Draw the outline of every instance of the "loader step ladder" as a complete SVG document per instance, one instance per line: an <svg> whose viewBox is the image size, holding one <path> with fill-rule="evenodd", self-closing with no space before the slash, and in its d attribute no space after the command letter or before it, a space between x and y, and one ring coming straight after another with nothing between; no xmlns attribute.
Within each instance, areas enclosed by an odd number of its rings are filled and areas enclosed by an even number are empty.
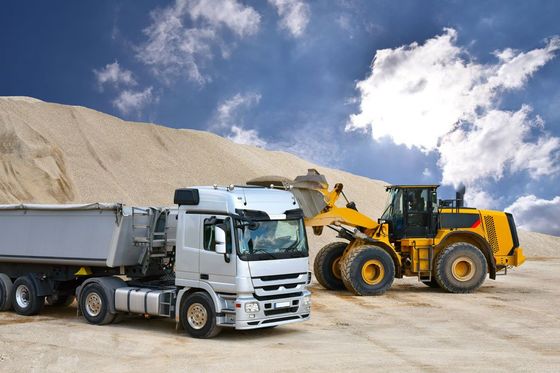
<svg viewBox="0 0 560 373"><path fill-rule="evenodd" d="M166 256L167 238L167 224L168 210L149 207L147 208L132 207L132 221L133 239L134 245L143 249L144 251L138 264L142 265L142 272L147 273L151 258L162 258Z"/></svg>
<svg viewBox="0 0 560 373"><path fill-rule="evenodd" d="M432 280L433 264L433 247L432 245L424 247L414 247L417 253L417 262L416 271L418 275L418 280L424 282L428 282ZM422 263L427 263L427 269L425 268L426 266L422 266Z"/></svg>

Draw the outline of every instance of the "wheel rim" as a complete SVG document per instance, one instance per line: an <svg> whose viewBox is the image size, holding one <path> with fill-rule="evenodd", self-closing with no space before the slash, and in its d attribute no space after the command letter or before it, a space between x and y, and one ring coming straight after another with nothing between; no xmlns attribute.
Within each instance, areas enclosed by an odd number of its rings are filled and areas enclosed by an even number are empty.
<svg viewBox="0 0 560 373"><path fill-rule="evenodd" d="M97 293L93 292L87 295L85 303L85 307L86 311L90 316L94 317L98 316L101 312L103 304L101 297Z"/></svg>
<svg viewBox="0 0 560 373"><path fill-rule="evenodd" d="M194 303L189 306L187 313L187 319L190 326L194 329L198 330L203 328L207 322L208 316L207 312L204 306L199 303Z"/></svg>
<svg viewBox="0 0 560 373"><path fill-rule="evenodd" d="M369 285L377 285L383 280L385 271L383 264L379 260L375 259L371 259L364 263L362 267L362 277L364 281Z"/></svg>
<svg viewBox="0 0 560 373"><path fill-rule="evenodd" d="M340 263L341 257L337 257L333 262L331 268L332 273L336 279L342 279L342 277L340 267Z"/></svg>
<svg viewBox="0 0 560 373"><path fill-rule="evenodd" d="M25 285L19 285L16 290L16 301L19 307L24 309L28 307L29 307L31 300L30 292L29 288Z"/></svg>
<svg viewBox="0 0 560 373"><path fill-rule="evenodd" d="M472 279L475 273L475 266L473 261L467 257L463 256L454 260L452 264L452 273L454 278L459 281L463 282Z"/></svg>

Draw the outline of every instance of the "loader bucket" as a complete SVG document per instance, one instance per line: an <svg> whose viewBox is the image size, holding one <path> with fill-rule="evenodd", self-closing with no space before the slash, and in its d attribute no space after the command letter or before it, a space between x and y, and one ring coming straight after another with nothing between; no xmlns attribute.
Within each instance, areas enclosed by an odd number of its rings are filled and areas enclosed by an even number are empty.
<svg viewBox="0 0 560 373"><path fill-rule="evenodd" d="M250 186L272 187L283 188L287 188L292 185L294 181L285 177L281 176L273 175L265 176L255 178L250 180L245 183Z"/></svg>
<svg viewBox="0 0 560 373"><path fill-rule="evenodd" d="M319 174L315 169L309 169L307 175L297 176L291 186L292 186L291 190L303 211L306 218L311 218L321 213L327 205L325 199L325 194L328 193L328 184L324 175Z"/></svg>

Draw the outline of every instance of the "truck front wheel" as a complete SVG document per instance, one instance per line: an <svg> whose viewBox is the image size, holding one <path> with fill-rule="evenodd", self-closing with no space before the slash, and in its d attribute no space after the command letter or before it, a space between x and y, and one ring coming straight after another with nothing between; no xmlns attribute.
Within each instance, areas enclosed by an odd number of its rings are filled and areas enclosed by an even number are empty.
<svg viewBox="0 0 560 373"><path fill-rule="evenodd" d="M214 306L214 303L209 295L204 292L196 292L188 295L182 303L180 311L180 320L183 327L190 336L197 338L211 338L219 334L221 328L216 323L216 314Z"/></svg>
<svg viewBox="0 0 560 373"><path fill-rule="evenodd" d="M38 296L34 285L31 279L25 275L16 279L11 292L11 301L15 312L20 315L29 316L38 314L43 309L45 301L44 297Z"/></svg>
<svg viewBox="0 0 560 373"><path fill-rule="evenodd" d="M13 285L11 280L6 274L0 273L0 311L7 311L11 309L11 298L10 298Z"/></svg>
<svg viewBox="0 0 560 373"><path fill-rule="evenodd" d="M97 283L91 283L84 288L81 292L79 302L80 310L84 317L89 323L97 325L103 325L110 324L115 318L117 315L110 313L109 304L106 294L102 286Z"/></svg>

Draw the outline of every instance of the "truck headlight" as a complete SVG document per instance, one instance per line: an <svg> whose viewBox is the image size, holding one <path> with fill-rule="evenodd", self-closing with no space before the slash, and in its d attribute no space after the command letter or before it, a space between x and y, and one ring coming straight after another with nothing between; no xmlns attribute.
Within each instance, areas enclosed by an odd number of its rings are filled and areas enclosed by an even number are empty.
<svg viewBox="0 0 560 373"><path fill-rule="evenodd" d="M256 302L248 302L250 303L245 303L245 312L248 313L255 313L259 311L260 309L259 304Z"/></svg>
<svg viewBox="0 0 560 373"><path fill-rule="evenodd" d="M305 296L303 299L303 303L304 307L305 307L309 308L311 305L311 300L310 296Z"/></svg>

